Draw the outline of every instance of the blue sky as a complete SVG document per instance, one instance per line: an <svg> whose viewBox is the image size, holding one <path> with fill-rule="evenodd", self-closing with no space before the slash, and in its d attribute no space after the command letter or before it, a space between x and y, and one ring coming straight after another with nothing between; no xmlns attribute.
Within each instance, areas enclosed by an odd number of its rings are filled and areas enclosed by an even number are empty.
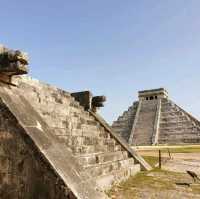
<svg viewBox="0 0 200 199"><path fill-rule="evenodd" d="M29 1L25 0L17 1L1 1L0 24L0 43L12 48L19 48L29 53L30 59L30 73L33 77L57 86L71 92L73 91L90 90L96 95L103 94L107 96L107 102L105 107L101 111L102 115L110 122L114 120L137 99L137 91L140 90L161 87L165 87L169 92L171 98L188 111L200 118L200 25L200 0L136 0L57 0Z"/></svg>

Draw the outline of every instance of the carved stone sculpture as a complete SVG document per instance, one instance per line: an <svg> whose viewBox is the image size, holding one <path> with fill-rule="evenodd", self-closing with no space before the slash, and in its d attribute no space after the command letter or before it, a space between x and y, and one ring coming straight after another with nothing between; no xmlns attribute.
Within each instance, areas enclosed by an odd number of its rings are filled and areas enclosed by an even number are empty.
<svg viewBox="0 0 200 199"><path fill-rule="evenodd" d="M0 46L0 73L9 76L16 75L27 74L28 72L28 58L27 54L22 52L18 50L12 50L5 47L1 45Z"/></svg>

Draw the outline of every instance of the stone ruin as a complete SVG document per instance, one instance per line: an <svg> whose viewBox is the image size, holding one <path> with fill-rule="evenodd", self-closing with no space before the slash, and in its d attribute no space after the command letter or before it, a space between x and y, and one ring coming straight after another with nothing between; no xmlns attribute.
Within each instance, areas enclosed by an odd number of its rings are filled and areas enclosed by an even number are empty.
<svg viewBox="0 0 200 199"><path fill-rule="evenodd" d="M172 101L169 98L168 93L163 87L158 89L139 91L139 101L134 102L132 106L128 108L128 111L125 111L117 120L113 122L112 128L124 138L131 145L146 145L169 144L195 144L200 143L200 121L199 121Z"/></svg>
<svg viewBox="0 0 200 199"><path fill-rule="evenodd" d="M33 79L26 75L21 75L28 73L28 60L26 55L20 51L15 51L2 47L0 49L0 199L7 199L104 199L108 198L104 191L114 184L122 181L142 170L152 169L119 135L115 133L97 112L97 108L103 106L106 97L100 96L93 97L90 91L75 93L70 93L52 86Z"/></svg>
<svg viewBox="0 0 200 199"><path fill-rule="evenodd" d="M27 54L22 52L18 50L12 50L7 48L2 45L0 45L0 78L1 82L11 84L11 77L15 75L19 75L26 74L28 73L28 69L27 64L28 66L28 58Z"/></svg>

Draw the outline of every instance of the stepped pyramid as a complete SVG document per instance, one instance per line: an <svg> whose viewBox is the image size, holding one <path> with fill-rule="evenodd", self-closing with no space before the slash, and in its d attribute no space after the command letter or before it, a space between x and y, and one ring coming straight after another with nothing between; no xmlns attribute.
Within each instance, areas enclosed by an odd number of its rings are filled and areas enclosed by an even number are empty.
<svg viewBox="0 0 200 199"><path fill-rule="evenodd" d="M118 133L128 142L132 145L146 145L169 144L195 144L200 143L200 121L199 121L172 101L169 99L168 92L163 88L149 90L139 91L138 96L139 96L139 100L133 103L133 105L118 118L116 122L115 120L112 125L113 130Z"/></svg>
<svg viewBox="0 0 200 199"><path fill-rule="evenodd" d="M19 51L11 51L6 48L0 48L0 183L0 199L76 199L105 199L109 197L103 191L109 188L112 184L120 182L135 174L141 170L148 170L152 168L133 150L126 143L118 134L114 133L105 121L96 112L96 107L102 106L101 101L105 99L101 97L93 98L90 92L70 93L21 74L26 74L28 61L24 54Z"/></svg>

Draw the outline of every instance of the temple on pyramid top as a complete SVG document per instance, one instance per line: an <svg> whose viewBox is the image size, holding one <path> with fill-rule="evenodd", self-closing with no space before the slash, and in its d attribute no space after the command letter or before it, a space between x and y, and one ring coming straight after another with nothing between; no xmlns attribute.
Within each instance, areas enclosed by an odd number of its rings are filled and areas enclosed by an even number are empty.
<svg viewBox="0 0 200 199"><path fill-rule="evenodd" d="M139 91L138 94L139 99L144 100L151 100L163 98L168 98L168 93L166 89L162 88L157 88L159 89L155 89L147 90Z"/></svg>
<svg viewBox="0 0 200 199"><path fill-rule="evenodd" d="M138 101L135 101L131 107L120 116L119 116L117 120L113 122L112 127L114 131L118 133L131 145L136 145L134 146L143 145L147 145L172 144L195 144L200 143L200 121L199 121L189 113L183 109L174 102L169 98L167 90L164 88L157 88L159 89L144 90L138 92Z"/></svg>

